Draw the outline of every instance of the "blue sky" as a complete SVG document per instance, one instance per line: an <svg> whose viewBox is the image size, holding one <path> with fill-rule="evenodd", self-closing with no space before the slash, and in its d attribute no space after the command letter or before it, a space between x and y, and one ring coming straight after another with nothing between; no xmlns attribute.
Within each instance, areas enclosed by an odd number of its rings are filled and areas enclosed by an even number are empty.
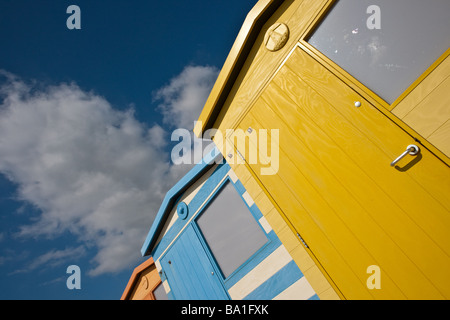
<svg viewBox="0 0 450 320"><path fill-rule="evenodd" d="M170 133L177 128L191 129L222 66L246 15L255 4L255 0L235 0L191 1L171 0L162 1L88 0L62 1L0 0L0 299L119 299L134 268L144 260L140 255L141 246L165 193L188 169L184 166L174 166L170 160L170 151L174 143L170 141ZM81 268L81 290L68 290L66 268L74 264ZM77 4L81 10L81 30L68 30L66 8Z"/></svg>

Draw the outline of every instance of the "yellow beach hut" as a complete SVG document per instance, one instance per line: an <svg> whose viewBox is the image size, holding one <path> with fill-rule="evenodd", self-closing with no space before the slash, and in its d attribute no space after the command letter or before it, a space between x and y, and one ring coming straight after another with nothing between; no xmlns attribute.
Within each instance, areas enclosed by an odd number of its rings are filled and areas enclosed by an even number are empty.
<svg viewBox="0 0 450 320"><path fill-rule="evenodd" d="M336 0L260 0L249 13L226 60L194 129L196 136L210 135L260 210L270 210L267 219L319 297L325 299L450 299L450 36L450 2L446 0Z"/></svg>

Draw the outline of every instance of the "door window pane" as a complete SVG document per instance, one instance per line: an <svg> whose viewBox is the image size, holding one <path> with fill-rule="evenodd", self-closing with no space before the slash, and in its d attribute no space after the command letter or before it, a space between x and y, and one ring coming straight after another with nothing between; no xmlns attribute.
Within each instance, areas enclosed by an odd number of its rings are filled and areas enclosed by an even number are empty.
<svg viewBox="0 0 450 320"><path fill-rule="evenodd" d="M311 36L308 42L332 60L390 104L396 100L423 72L449 48L450 42L450 0L339 0L333 7Z"/></svg>
<svg viewBox="0 0 450 320"><path fill-rule="evenodd" d="M162 286L162 283L158 285L158 286L153 292L154 295L156 300L168 300L168 297L165 290L163 284Z"/></svg>
<svg viewBox="0 0 450 320"><path fill-rule="evenodd" d="M221 189L197 221L197 223L204 237L225 277L227 277L240 266L266 243L268 239L234 187L229 181Z"/></svg>

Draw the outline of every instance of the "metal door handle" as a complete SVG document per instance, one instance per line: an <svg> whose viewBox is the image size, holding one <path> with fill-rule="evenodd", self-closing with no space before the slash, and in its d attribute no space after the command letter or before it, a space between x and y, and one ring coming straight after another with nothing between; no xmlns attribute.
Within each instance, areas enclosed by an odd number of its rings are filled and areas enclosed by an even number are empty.
<svg viewBox="0 0 450 320"><path fill-rule="evenodd" d="M420 148L418 146L414 145L408 145L405 152L404 152L398 157L393 161L391 162L391 166L393 166L398 162L404 157L408 154L412 155L416 155L420 152Z"/></svg>

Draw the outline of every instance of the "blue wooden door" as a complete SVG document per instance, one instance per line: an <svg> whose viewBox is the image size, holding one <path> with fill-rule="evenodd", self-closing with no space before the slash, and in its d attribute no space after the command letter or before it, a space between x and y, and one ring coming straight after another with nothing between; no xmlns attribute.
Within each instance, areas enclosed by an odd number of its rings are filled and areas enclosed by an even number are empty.
<svg viewBox="0 0 450 320"><path fill-rule="evenodd" d="M175 298L179 300L219 300L230 299L209 259L192 225L189 225L183 232L164 256L161 260L161 266L166 275L172 293Z"/></svg>

